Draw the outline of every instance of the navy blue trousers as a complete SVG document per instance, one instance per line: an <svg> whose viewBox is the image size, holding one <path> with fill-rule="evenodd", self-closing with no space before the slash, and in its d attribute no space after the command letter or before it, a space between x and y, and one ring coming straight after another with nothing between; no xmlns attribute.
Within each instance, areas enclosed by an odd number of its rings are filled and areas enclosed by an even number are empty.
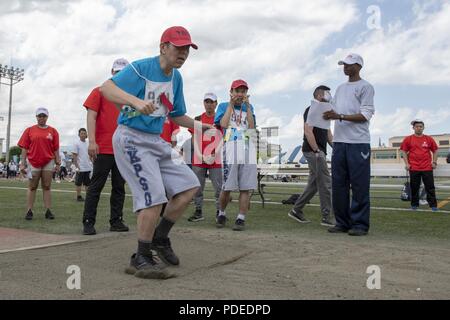
<svg viewBox="0 0 450 320"><path fill-rule="evenodd" d="M361 144L333 143L332 166L332 200L333 208L336 220L336 226L345 229L360 229L365 231L369 231L370 221L370 155L371 151L370 144ZM350 202L350 189L352 197Z"/></svg>

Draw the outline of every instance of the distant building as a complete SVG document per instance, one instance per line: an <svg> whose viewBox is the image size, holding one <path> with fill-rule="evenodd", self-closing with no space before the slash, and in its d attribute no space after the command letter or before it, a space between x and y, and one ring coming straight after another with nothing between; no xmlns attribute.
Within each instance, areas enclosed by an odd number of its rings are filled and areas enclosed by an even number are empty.
<svg viewBox="0 0 450 320"><path fill-rule="evenodd" d="M403 161L401 157L400 147L403 140L404 140L405 136L397 136L389 138L389 147L382 147L372 148L371 161L373 163L400 163ZM439 148L438 151L438 163L442 164L446 163L446 157L450 149L450 134L442 134L440 135L430 135L435 141Z"/></svg>

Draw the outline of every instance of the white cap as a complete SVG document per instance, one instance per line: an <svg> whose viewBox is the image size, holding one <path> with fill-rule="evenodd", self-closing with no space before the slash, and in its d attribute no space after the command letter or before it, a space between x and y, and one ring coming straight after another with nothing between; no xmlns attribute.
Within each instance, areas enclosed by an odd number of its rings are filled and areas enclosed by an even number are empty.
<svg viewBox="0 0 450 320"><path fill-rule="evenodd" d="M347 64L350 65L354 64L358 64L362 67L364 66L364 62L362 57L360 55L353 53L349 53L344 59L339 61L338 64L339 65Z"/></svg>
<svg viewBox="0 0 450 320"><path fill-rule="evenodd" d="M126 59L122 58L119 58L114 61L112 68L113 72L120 71L126 67L129 63Z"/></svg>
<svg viewBox="0 0 450 320"><path fill-rule="evenodd" d="M411 121L411 125L413 126L417 123L421 123L424 124L423 120L419 119L413 119L415 120Z"/></svg>
<svg viewBox="0 0 450 320"><path fill-rule="evenodd" d="M204 101L208 99L212 100L213 101L217 101L217 96L213 93L206 93L204 97Z"/></svg>
<svg viewBox="0 0 450 320"><path fill-rule="evenodd" d="M47 109L43 107L38 107L40 108L37 108L36 112L36 116L41 114L45 114L47 117L49 114L49 113Z"/></svg>

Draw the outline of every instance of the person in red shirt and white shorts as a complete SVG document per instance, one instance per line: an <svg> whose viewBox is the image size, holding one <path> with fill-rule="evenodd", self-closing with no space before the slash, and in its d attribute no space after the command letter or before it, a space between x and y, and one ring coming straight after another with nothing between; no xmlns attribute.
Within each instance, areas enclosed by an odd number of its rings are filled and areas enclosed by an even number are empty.
<svg viewBox="0 0 450 320"><path fill-rule="evenodd" d="M23 133L17 145L22 148L20 167L20 171L27 174L30 179L27 194L27 204L28 210L25 217L26 220L32 220L33 216L32 211L35 199L36 191L40 180L42 188L44 205L46 209L45 219L53 219L55 218L50 209L51 205L51 183L54 170L58 171L61 163L59 152L59 135L56 129L46 124L49 113L46 108L38 108L36 111L37 124L26 129Z"/></svg>
<svg viewBox="0 0 450 320"><path fill-rule="evenodd" d="M427 200L429 205L433 211L438 211L435 190L433 171L437 165L437 154L438 146L432 137L423 134L424 128L424 121L416 119L411 122L412 127L413 125L414 134L406 137L403 141L400 148L402 152L406 170L409 171L411 188L411 209L417 210L419 206L419 190L421 181L423 181L427 195Z"/></svg>

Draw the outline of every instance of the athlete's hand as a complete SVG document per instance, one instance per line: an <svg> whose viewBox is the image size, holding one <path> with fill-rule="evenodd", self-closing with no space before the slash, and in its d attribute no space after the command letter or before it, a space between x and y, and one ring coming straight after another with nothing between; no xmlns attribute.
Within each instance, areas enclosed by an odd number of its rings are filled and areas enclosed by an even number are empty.
<svg viewBox="0 0 450 320"><path fill-rule="evenodd" d="M21 173L26 174L26 167L25 165L21 163L19 166L19 169Z"/></svg>
<svg viewBox="0 0 450 320"><path fill-rule="evenodd" d="M157 110L156 106L151 101L137 100L139 101L132 106L138 111L143 114L148 115L152 113Z"/></svg>
<svg viewBox="0 0 450 320"><path fill-rule="evenodd" d="M60 164L56 164L54 169L54 173L55 171L56 173L60 171Z"/></svg>
<svg viewBox="0 0 450 320"><path fill-rule="evenodd" d="M249 106L250 106L250 102L249 99L250 95L246 95L245 97L244 95L243 102L244 103L245 103Z"/></svg>
<svg viewBox="0 0 450 320"><path fill-rule="evenodd" d="M99 149L98 145L94 142L91 142L90 140L88 147L88 153L90 158L92 162L96 159L98 152L99 154Z"/></svg>
<svg viewBox="0 0 450 320"><path fill-rule="evenodd" d="M210 124L202 123L202 130L204 131L212 129L214 129L214 126Z"/></svg>
<svg viewBox="0 0 450 320"><path fill-rule="evenodd" d="M242 99L237 95L230 94L230 105L233 106L240 104L239 100Z"/></svg>
<svg viewBox="0 0 450 320"><path fill-rule="evenodd" d="M334 119L336 120L340 118L339 114L338 114L333 110L329 110L331 111L327 111L323 113L323 118L326 120L330 120Z"/></svg>
<svg viewBox="0 0 450 320"><path fill-rule="evenodd" d="M209 156L205 156L204 155L203 160L206 164L210 165L214 164L215 160L215 156L211 155Z"/></svg>
<svg viewBox="0 0 450 320"><path fill-rule="evenodd" d="M437 165L437 163L435 162L432 163L432 168L435 169L436 169Z"/></svg>
<svg viewBox="0 0 450 320"><path fill-rule="evenodd" d="M215 137L217 135L218 131L213 125L211 128L205 128L204 135L205 136L211 137Z"/></svg>

